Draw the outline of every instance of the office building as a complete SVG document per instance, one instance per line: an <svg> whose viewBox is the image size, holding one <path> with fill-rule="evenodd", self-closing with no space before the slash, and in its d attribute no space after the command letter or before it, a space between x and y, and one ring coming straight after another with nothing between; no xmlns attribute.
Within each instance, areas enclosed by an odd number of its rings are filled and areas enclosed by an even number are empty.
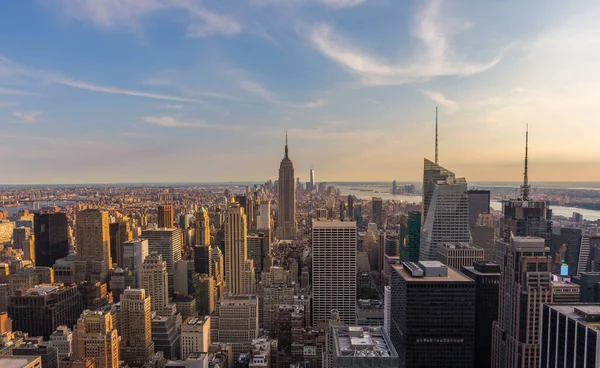
<svg viewBox="0 0 600 368"><path fill-rule="evenodd" d="M163 260L166 262L169 284L169 295L173 293L174 287L174 264L180 260L182 256L182 230L178 228L167 229L161 228L160 229L152 230L151 229L142 231L142 238L147 239L148 241L148 250L150 253L155 252L162 255Z"/></svg>
<svg viewBox="0 0 600 368"><path fill-rule="evenodd" d="M201 274L203 275L199 275L199 293L196 299L197 310L200 315L210 315L214 311L215 307L215 303L218 298L215 292L216 287L214 278L205 274Z"/></svg>
<svg viewBox="0 0 600 368"><path fill-rule="evenodd" d="M427 159L424 159L424 168L422 198L422 208L421 215L422 225L426 220L431 202L433 198L434 192L438 182L455 182L455 174L437 164L437 159L435 163ZM464 210L468 212L468 209Z"/></svg>
<svg viewBox="0 0 600 368"><path fill-rule="evenodd" d="M34 213L34 231L35 253L35 265L40 266L51 267L55 264L57 260L66 257L69 253L69 238L67 217L65 213Z"/></svg>
<svg viewBox="0 0 600 368"><path fill-rule="evenodd" d="M195 272L199 274L206 274L212 277L212 248L210 244L204 245L199 245L197 244L194 248L194 264Z"/></svg>
<svg viewBox="0 0 600 368"><path fill-rule="evenodd" d="M600 272L581 272L580 278L578 282L580 287L580 296L579 301L583 303L600 303Z"/></svg>
<svg viewBox="0 0 600 368"><path fill-rule="evenodd" d="M474 367L481 368L486 368L491 366L492 334L493 323L498 319L498 300L500 273L502 271L497 263L482 261L475 261L472 266L461 266L460 271L475 282L475 328L474 361Z"/></svg>
<svg viewBox="0 0 600 368"><path fill-rule="evenodd" d="M399 356L391 342L389 336L383 328L371 326L350 326L339 325L331 327L332 331L333 345L333 367L361 368L362 367L398 367L400 362Z"/></svg>
<svg viewBox="0 0 600 368"><path fill-rule="evenodd" d="M460 270L462 266L471 266L476 261L484 261L484 250L469 243L443 243L438 245L437 252L437 259L444 264L457 270Z"/></svg>
<svg viewBox="0 0 600 368"><path fill-rule="evenodd" d="M473 280L437 261L422 261L417 264L404 261L402 265L392 265L391 285L391 340L400 357L399 367L473 367L475 322L475 285Z"/></svg>
<svg viewBox="0 0 600 368"><path fill-rule="evenodd" d="M75 324L79 316L84 309L82 297L78 291L76 286L66 286L62 284L41 284L27 290L17 291L16 295L9 297L8 313L13 322L13 329L17 331L26 331L32 336L41 336L47 341L51 334L55 331L58 326L63 325L71 326Z"/></svg>
<svg viewBox="0 0 600 368"><path fill-rule="evenodd" d="M195 246L204 245L210 245L210 222L208 212L203 206L195 214Z"/></svg>
<svg viewBox="0 0 600 368"><path fill-rule="evenodd" d="M379 197L373 197L371 202L372 208L371 207L372 221L373 223L377 224L378 229L382 229L383 227L383 203L381 198Z"/></svg>
<svg viewBox="0 0 600 368"><path fill-rule="evenodd" d="M143 263L148 254L148 249L149 247L147 239L135 239L123 243L123 266L133 272L135 280L134 287L139 289L141 286L141 271Z"/></svg>
<svg viewBox="0 0 600 368"><path fill-rule="evenodd" d="M414 262L418 262L419 258L420 251L421 231L421 212L416 211L412 211L408 213L407 226L407 235L406 244L408 249L407 253L408 257L408 261Z"/></svg>
<svg viewBox="0 0 600 368"><path fill-rule="evenodd" d="M174 228L174 211L173 206L169 205L159 205L157 209L157 223L159 228L165 228L170 229Z"/></svg>
<svg viewBox="0 0 600 368"><path fill-rule="evenodd" d="M258 311L259 307L258 302L258 298L254 295L225 295L218 301L213 315L211 315L210 321L211 329L210 334L212 343L219 342L226 342L232 344L234 357L236 361L240 353L249 351L251 348L251 340L258 338L259 328Z"/></svg>
<svg viewBox="0 0 600 368"><path fill-rule="evenodd" d="M86 271L85 276L86 280L95 281L106 282L108 275L108 269L112 267L112 262L110 252L110 239L108 213L97 209L88 209L77 212L76 227L76 240L78 261L85 262Z"/></svg>
<svg viewBox="0 0 600 368"><path fill-rule="evenodd" d="M315 190L317 190L317 188L315 180L315 171L313 167L311 167L310 174L310 182L309 180L310 186L310 191Z"/></svg>
<svg viewBox="0 0 600 368"><path fill-rule="evenodd" d="M151 334L151 298L144 289L133 289L129 288L124 291L120 301L121 305L119 319L120 317L120 351L121 359L133 367L140 367L151 360L154 354L154 345Z"/></svg>
<svg viewBox="0 0 600 368"><path fill-rule="evenodd" d="M168 281L167 266L161 255L155 252L151 252L144 261L141 272L141 283L142 289L145 289L151 299L151 310L162 315L167 309L169 297L168 286Z"/></svg>
<svg viewBox="0 0 600 368"><path fill-rule="evenodd" d="M21 368L42 368L42 361L40 356L15 356L5 355L0 357L0 367Z"/></svg>
<svg viewBox="0 0 600 368"><path fill-rule="evenodd" d="M347 218L351 220L355 220L354 202L354 198L352 195L348 195L347 200L348 205L347 206Z"/></svg>
<svg viewBox="0 0 600 368"><path fill-rule="evenodd" d="M188 319L186 318L190 317L194 317L198 316L196 299L190 295L176 295L171 299L171 303L175 305L177 311L181 316L182 320Z"/></svg>
<svg viewBox="0 0 600 368"><path fill-rule="evenodd" d="M257 229L268 230L270 233L271 228L270 199L261 201L257 215Z"/></svg>
<svg viewBox="0 0 600 368"><path fill-rule="evenodd" d="M313 219L312 224L312 248L313 254L312 261L313 281L312 285L313 295L313 323L315 327L319 321L325 321L329 319L332 310L338 310L341 322L353 326L356 322L356 296L357 230L355 221L348 221Z"/></svg>
<svg viewBox="0 0 600 368"><path fill-rule="evenodd" d="M296 216L296 194L294 170L293 164L288 156L287 133L286 131L286 141L284 157L280 164L278 186L278 199L277 206L278 210L277 221L277 238L280 240L295 240L297 231Z"/></svg>
<svg viewBox="0 0 600 368"><path fill-rule="evenodd" d="M470 231L472 239L472 244L484 250L484 259L488 261L495 261L496 251L495 246L496 242L495 233L496 230L492 222L492 226L485 226L479 225L470 228Z"/></svg>
<svg viewBox="0 0 600 368"><path fill-rule="evenodd" d="M112 262L116 263L118 267L125 267L123 261L124 243L131 240L133 236L132 233L130 223L127 221L122 221L113 223L109 224L110 246L110 253Z"/></svg>
<svg viewBox="0 0 600 368"><path fill-rule="evenodd" d="M180 334L178 330L178 325L181 325L180 315L162 316L153 312L151 325L152 327L152 340L154 343L155 352L162 352L166 359L178 359L180 352Z"/></svg>
<svg viewBox="0 0 600 368"><path fill-rule="evenodd" d="M560 277L553 276L553 280L551 282L551 302L554 303L565 303L563 304L580 303L580 287L578 284L571 282L567 279Z"/></svg>
<svg viewBox="0 0 600 368"><path fill-rule="evenodd" d="M252 234L247 236L247 249L248 259L252 260L254 265L254 270L255 276L260 274L262 270L262 239L257 235Z"/></svg>
<svg viewBox="0 0 600 368"><path fill-rule="evenodd" d="M540 342L541 350L539 367L570 367L575 368L600 367L600 305L596 304L576 303L574 304L544 304L540 324Z"/></svg>
<svg viewBox="0 0 600 368"><path fill-rule="evenodd" d="M453 173L445 180L438 180L432 187L432 193L430 202L427 209L426 218L422 224L422 228L420 246L420 260L436 260L436 253L438 245L447 242L471 242L468 213L467 184L464 178L455 179Z"/></svg>
<svg viewBox="0 0 600 368"><path fill-rule="evenodd" d="M113 324L113 317L108 309L95 311L85 310L77 321L74 331L74 357L80 359L91 359L97 368L119 368L119 339L116 328Z"/></svg>
<svg viewBox="0 0 600 368"><path fill-rule="evenodd" d="M50 341L52 345L56 347L58 355L59 362L61 359L71 357L73 350L73 333L68 326L62 325L64 326L58 326L56 330L50 335Z"/></svg>
<svg viewBox="0 0 600 368"><path fill-rule="evenodd" d="M37 356L41 357L42 364L42 368L58 368L58 358L57 349L51 344L47 342L43 342L39 344L31 342L27 342L15 347L12 351L12 356Z"/></svg>
<svg viewBox="0 0 600 368"><path fill-rule="evenodd" d="M25 250L26 246L26 243L28 243L29 238L31 234L31 229L27 227L14 227L12 236L13 242L13 248L19 250Z"/></svg>
<svg viewBox="0 0 600 368"><path fill-rule="evenodd" d="M554 256L554 263L561 266L566 265L566 274L559 269L555 274L559 274L562 276L575 276L586 270L579 270L580 251L582 246L583 236L582 229L576 228L568 228L565 227L561 228L553 229L551 254ZM562 257L558 257L560 250L564 245L565 249L565 253Z"/></svg>
<svg viewBox="0 0 600 368"><path fill-rule="evenodd" d="M491 192L488 190L468 190L468 202L469 224L470 227L474 227L477 225L477 221L479 214L490 214L490 204Z"/></svg>
<svg viewBox="0 0 600 368"><path fill-rule="evenodd" d="M233 294L246 294L255 292L255 278L253 261L248 259L247 242L247 224L244 210L239 203L234 202L229 204L224 224L225 230L225 280L228 291Z"/></svg>
<svg viewBox="0 0 600 368"><path fill-rule="evenodd" d="M505 252L500 281L499 304L498 320L493 324L492 347L492 367L496 368L521 367L526 368L539 366L540 348L539 332L541 315L541 307L543 303L550 303L552 299L551 288L551 266L552 260L543 238L533 237L512 237L509 245ZM515 309L521 312L515 314Z"/></svg>
<svg viewBox="0 0 600 368"><path fill-rule="evenodd" d="M199 317L188 317L183 323L181 327L181 359L184 360L188 358L193 352L207 352L211 340L210 337L210 327L211 325L209 316Z"/></svg>

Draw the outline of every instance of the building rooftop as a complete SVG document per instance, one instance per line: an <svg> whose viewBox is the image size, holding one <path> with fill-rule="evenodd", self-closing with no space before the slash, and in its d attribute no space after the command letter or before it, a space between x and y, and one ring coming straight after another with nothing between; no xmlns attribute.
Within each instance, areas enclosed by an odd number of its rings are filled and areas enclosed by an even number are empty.
<svg viewBox="0 0 600 368"><path fill-rule="evenodd" d="M205 316L203 317L189 317L185 320L184 324L189 325L187 326L198 325L202 325L208 321L209 320L209 316Z"/></svg>
<svg viewBox="0 0 600 368"><path fill-rule="evenodd" d="M466 249L479 250L483 250L483 249L470 243L466 242L449 242L447 243L443 243L438 245L438 247L449 249Z"/></svg>
<svg viewBox="0 0 600 368"><path fill-rule="evenodd" d="M600 331L600 304L594 303L575 303L571 304L548 304L549 307L566 316L571 319L575 320L579 323L586 325L589 328Z"/></svg>
<svg viewBox="0 0 600 368"><path fill-rule="evenodd" d="M39 362L39 366L41 366L41 357L37 356L0 356L0 367L5 368L22 368L38 360Z"/></svg>
<svg viewBox="0 0 600 368"><path fill-rule="evenodd" d="M337 357L344 357L369 358L378 357L382 358L391 357L399 357L389 338L382 327L356 326L333 326L333 338Z"/></svg>
<svg viewBox="0 0 600 368"><path fill-rule="evenodd" d="M447 276L439 277L438 276L432 277L423 276L421 277L413 277L411 273L402 266L404 265L394 265L396 264L390 266L397 272L406 280L412 282L472 282L474 281L457 271L449 267L447 269ZM432 262L436 264L442 264L437 261L421 261L418 263L428 263Z"/></svg>
<svg viewBox="0 0 600 368"><path fill-rule="evenodd" d="M351 228L356 227L356 221L352 220L329 219L321 218L315 218L313 219L312 220L312 224L313 228L316 227L328 227L334 225L337 227L346 227Z"/></svg>

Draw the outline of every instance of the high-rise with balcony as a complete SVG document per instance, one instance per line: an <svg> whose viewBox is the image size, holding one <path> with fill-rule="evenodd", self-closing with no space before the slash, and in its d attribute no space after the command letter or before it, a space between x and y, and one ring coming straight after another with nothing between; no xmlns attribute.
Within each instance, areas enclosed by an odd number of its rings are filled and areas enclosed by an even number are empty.
<svg viewBox="0 0 600 368"><path fill-rule="evenodd" d="M112 265L110 251L110 239L108 213L97 209L86 209L77 212L76 223L76 241L78 261L85 262L85 266L86 270L85 274L86 280L94 281L107 282L108 270Z"/></svg>
<svg viewBox="0 0 600 368"><path fill-rule="evenodd" d="M154 344L151 337L151 298L144 289L132 289L128 288L123 293L120 300L121 307L119 316L120 320L120 351L121 359L132 367L140 367L149 362L154 354Z"/></svg>
<svg viewBox="0 0 600 368"><path fill-rule="evenodd" d="M341 322L353 326L356 322L356 282L357 252L357 229L355 221L349 221L313 219L312 226L312 247L313 255L312 259L313 281L312 285L313 291L313 325L316 326L318 322L329 320L332 310L338 310Z"/></svg>
<svg viewBox="0 0 600 368"><path fill-rule="evenodd" d="M288 155L287 132L286 133L286 141L284 157L280 164L278 186L278 199L277 206L278 210L277 221L277 238L280 240L295 240L297 234L296 211L296 194L294 170L293 164Z"/></svg>
<svg viewBox="0 0 600 368"><path fill-rule="evenodd" d="M492 354L491 359L493 368L533 368L539 366L540 350L540 321L542 317L542 304L552 302L551 282L552 276L550 271L552 260L543 238L535 237L512 237L503 257L504 262L502 268L500 280L498 319L493 325L492 342Z"/></svg>
<svg viewBox="0 0 600 368"><path fill-rule="evenodd" d="M247 240L247 225L246 218L243 207L237 202L230 203L226 214L224 226L225 228L225 280L229 293L236 294L251 294L255 292L255 278L253 261L248 259Z"/></svg>

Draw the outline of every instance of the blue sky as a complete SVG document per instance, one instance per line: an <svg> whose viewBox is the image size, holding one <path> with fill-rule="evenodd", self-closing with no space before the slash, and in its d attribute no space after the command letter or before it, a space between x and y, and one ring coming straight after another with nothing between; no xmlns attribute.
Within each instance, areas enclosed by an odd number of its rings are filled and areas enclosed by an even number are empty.
<svg viewBox="0 0 600 368"><path fill-rule="evenodd" d="M0 3L0 142L4 154L0 183L52 183L206 181L258 181L275 178L282 154L286 127L289 133L290 153L299 177L306 181L312 163L320 180L337 181L419 180L423 157L433 157L434 107L440 108L440 163L469 180L520 180L525 126L530 124L531 180L600 181L598 106L600 45L600 5L593 1L436 1L338 0L19 0Z"/></svg>

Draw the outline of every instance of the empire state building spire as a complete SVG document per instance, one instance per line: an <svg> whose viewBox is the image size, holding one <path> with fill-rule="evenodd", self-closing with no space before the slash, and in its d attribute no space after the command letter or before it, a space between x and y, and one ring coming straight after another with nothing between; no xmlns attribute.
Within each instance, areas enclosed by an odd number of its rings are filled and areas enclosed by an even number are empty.
<svg viewBox="0 0 600 368"><path fill-rule="evenodd" d="M285 153L284 158L289 158L288 155L288 144L287 129L286 130L286 138L285 142L286 140L285 147Z"/></svg>
<svg viewBox="0 0 600 368"><path fill-rule="evenodd" d="M524 177L523 184L521 187L521 196L523 201L528 201L529 199L530 187L528 180L528 128L527 126L526 135L525 157L524 162Z"/></svg>

